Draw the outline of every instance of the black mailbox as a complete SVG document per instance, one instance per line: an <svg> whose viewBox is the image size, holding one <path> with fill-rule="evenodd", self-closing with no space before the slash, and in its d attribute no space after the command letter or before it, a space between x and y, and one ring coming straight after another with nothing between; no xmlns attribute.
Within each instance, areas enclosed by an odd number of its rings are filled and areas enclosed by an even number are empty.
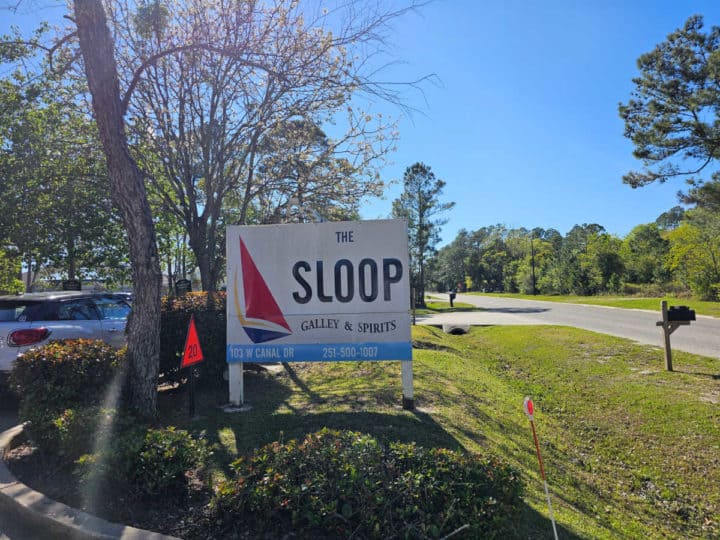
<svg viewBox="0 0 720 540"><path fill-rule="evenodd" d="M668 321L696 321L695 311L690 309L686 306L670 306L668 310Z"/></svg>

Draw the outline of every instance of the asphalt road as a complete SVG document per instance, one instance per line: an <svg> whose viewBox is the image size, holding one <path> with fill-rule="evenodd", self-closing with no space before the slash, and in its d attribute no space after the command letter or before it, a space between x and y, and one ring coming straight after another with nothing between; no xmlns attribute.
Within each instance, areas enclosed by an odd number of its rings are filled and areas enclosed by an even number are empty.
<svg viewBox="0 0 720 540"><path fill-rule="evenodd" d="M662 330L654 324L661 319L659 299L657 311L614 308L596 306L458 294L456 301L475 305L483 311L448 313L418 317L418 324L521 325L536 325L541 324L570 326L630 339L645 344L663 346ZM679 350L709 357L720 358L720 319L699 316L688 326L682 326L671 335L671 346L673 350ZM447 301L448 295L437 295L437 297Z"/></svg>

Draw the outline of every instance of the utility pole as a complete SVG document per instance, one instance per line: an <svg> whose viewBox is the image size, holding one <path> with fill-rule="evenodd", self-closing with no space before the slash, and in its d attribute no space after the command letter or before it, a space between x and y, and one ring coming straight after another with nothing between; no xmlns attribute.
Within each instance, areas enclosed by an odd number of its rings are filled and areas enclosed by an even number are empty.
<svg viewBox="0 0 720 540"><path fill-rule="evenodd" d="M531 260L532 282L532 294L533 296L537 294L536 289L536 284L535 261L534 238L535 232L534 234L534 230L531 234L530 242L531 246Z"/></svg>

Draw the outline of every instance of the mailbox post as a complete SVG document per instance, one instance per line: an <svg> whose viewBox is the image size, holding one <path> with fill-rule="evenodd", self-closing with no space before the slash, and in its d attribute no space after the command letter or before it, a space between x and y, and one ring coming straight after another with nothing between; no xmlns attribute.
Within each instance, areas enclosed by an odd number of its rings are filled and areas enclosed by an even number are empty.
<svg viewBox="0 0 720 540"><path fill-rule="evenodd" d="M685 325L690 325L691 321L696 320L695 311L690 309L686 306L672 306L668 309L667 301L662 301L661 305L662 321L657 322L656 325L662 327L664 337L665 357L666 371L673 371L670 339L670 335L678 328Z"/></svg>

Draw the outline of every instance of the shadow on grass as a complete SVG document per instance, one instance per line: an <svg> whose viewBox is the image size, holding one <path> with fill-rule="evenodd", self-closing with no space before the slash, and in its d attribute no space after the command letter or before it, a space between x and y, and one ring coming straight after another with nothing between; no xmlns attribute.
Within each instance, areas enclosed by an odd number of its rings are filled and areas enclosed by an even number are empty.
<svg viewBox="0 0 720 540"><path fill-rule="evenodd" d="M427 311L434 313L445 313L462 312L466 312L479 311L482 309L474 306L469 307L452 307L436 309L431 308L427 308Z"/></svg>
<svg viewBox="0 0 720 540"><path fill-rule="evenodd" d="M195 433L202 432L210 443L216 445L215 460L219 467L227 471L230 463L238 456L275 441L287 442L292 439L302 439L305 435L325 428L358 431L369 434L384 443L398 441L407 443L414 442L423 447L441 447L462 451L462 445L436 422L430 415L420 411L405 411L400 407L401 396L397 395L397 408L387 412L369 412L366 397L348 396L344 403L346 410L334 412L319 409L327 400L309 387L292 366L286 366L283 371L273 373L264 369L257 372L246 371L244 375L245 397L249 410L229 414L217 406L216 396L211 392L198 392L196 408L198 416L192 419L188 415L188 391L180 391L161 399L160 406L162 423L188 429ZM290 399L292 392L298 390L308 397L306 405L293 405ZM227 438L230 432L234 437L237 455L228 444Z"/></svg>
<svg viewBox="0 0 720 540"><path fill-rule="evenodd" d="M432 315L444 314L448 313L467 312L477 312L486 311L481 308L473 307L466 307L468 308L460 307L452 308L442 309L420 308L416 309L415 315L418 317L422 317Z"/></svg>
<svg viewBox="0 0 720 540"><path fill-rule="evenodd" d="M675 372L684 374L685 375L695 376L704 378L708 378L714 380L720 380L720 373L716 373L716 374L700 372L692 371L688 371L681 369L674 368Z"/></svg>
<svg viewBox="0 0 720 540"><path fill-rule="evenodd" d="M430 415L420 411L405 411L400 407L401 395L397 395L397 406L394 410L380 412L370 411L366 396L349 395L336 403L337 399L327 399L312 390L292 368L286 371L291 381L309 398L310 406L293 406L289 401L289 392L287 387L275 378L270 380L256 381L257 385L247 391L253 401L253 408L244 419L236 415L226 416L223 420L235 433L239 452L248 451L276 440L298 439L323 428L352 430L367 433L384 443L399 441L407 443L413 442L426 447L443 447L457 450L462 448L459 442L440 426ZM332 401L331 406L341 405L344 410L334 411L314 407ZM387 396L383 399L391 403L393 398ZM284 408L289 409L287 413L277 412ZM272 391L271 386L279 387Z"/></svg>
<svg viewBox="0 0 720 540"><path fill-rule="evenodd" d="M282 363L283 368L294 384L298 386L304 394L308 396L312 403L322 404L327 401L311 389L309 387L298 375L295 369L288 363Z"/></svg>
<svg viewBox="0 0 720 540"><path fill-rule="evenodd" d="M552 524L551 520L525 503L520 510L520 512L515 521L515 525L511 530L512 538L522 539L547 538L553 538ZM560 524L556 523L558 537L562 539L579 540L583 537L566 528Z"/></svg>
<svg viewBox="0 0 720 540"><path fill-rule="evenodd" d="M539 313L546 312L550 310L550 308L542 308L520 307L510 307L506 308L482 308L481 311L493 313L523 314L524 313Z"/></svg>

